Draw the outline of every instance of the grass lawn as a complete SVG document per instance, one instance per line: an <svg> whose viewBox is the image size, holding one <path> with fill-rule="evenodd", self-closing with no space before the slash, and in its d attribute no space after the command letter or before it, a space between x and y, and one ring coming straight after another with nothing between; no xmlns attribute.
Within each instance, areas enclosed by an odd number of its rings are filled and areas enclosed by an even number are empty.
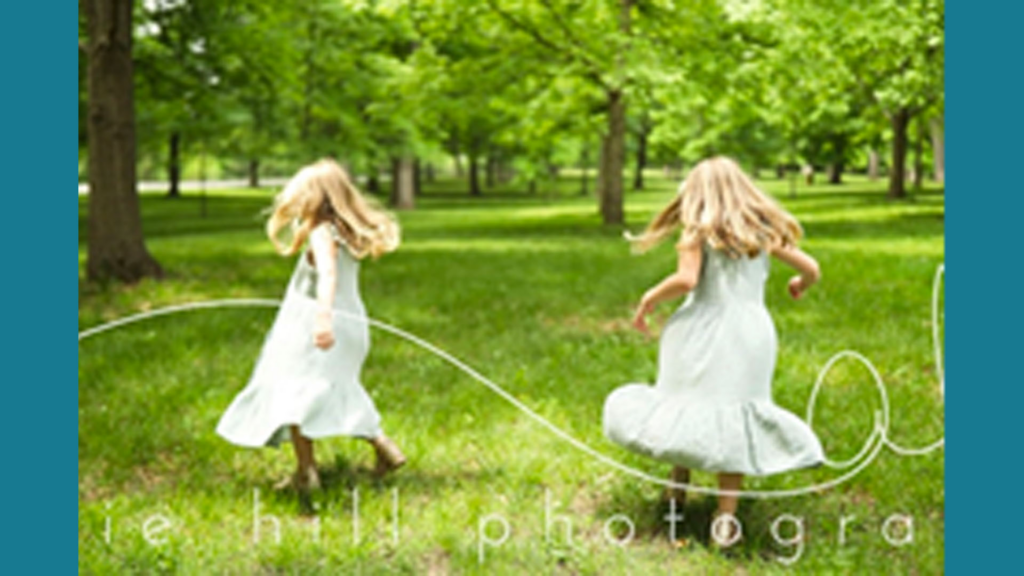
<svg viewBox="0 0 1024 576"><path fill-rule="evenodd" d="M706 533L714 498L691 496L677 531L685 542L673 546L659 488L623 474L581 452L451 365L390 334L376 330L362 379L381 410L386 430L411 458L395 476L375 482L369 445L342 437L317 443L326 488L314 495L315 521L293 494L272 492L271 485L292 470L292 451L237 449L214 434L217 419L247 378L275 310L235 308L197 311L154 318L84 340L79 345L79 563L84 573L361 573L616 574L773 572L935 574L943 571L943 452L902 457L887 449L853 479L829 490L791 498L742 501L743 542L726 554L709 551ZM461 358L548 420L601 452L654 475L666 476L669 466L627 453L604 439L599 422L603 400L612 389L628 382L652 382L656 373L657 343L631 330L628 321L637 298L675 265L670 245L643 256L632 256L619 228L601 227L594 199L577 197L575 179L533 196L502 189L472 201L455 181L429 184L415 211L400 214L404 244L398 252L362 267L361 287L371 316L411 332ZM930 189L898 203L884 199L884 183L852 178L845 186L799 186L793 199L786 181L763 182L806 226L805 248L822 263L823 282L797 303L785 294L789 271L776 262L767 299L781 339L774 399L803 418L817 374L834 353L851 348L871 359L884 380L891 406L890 439L907 448L926 445L943 436L943 405L931 349L932 276L944 257L943 191ZM148 246L169 273L165 280L128 287L79 284L79 330L137 312L183 302L242 297L280 298L295 261L277 256L263 235L261 215L272 191L218 191L208 197L205 218L195 193L174 201L153 194L141 198ZM844 360L828 374L813 423L833 461L853 457L867 438L881 401L866 367ZM670 197L676 185L651 172L648 190L627 195L628 226L635 231ZM746 481L746 488L768 490L794 488L831 480L843 472L826 468ZM777 539L770 529L785 513L802 519L804 538L794 545L795 522L783 522ZM499 515L511 530L503 544L487 546L480 561L481 523L495 542L503 533ZM912 518L912 542L895 546L906 520L888 522L897 513ZM85 198L80 199L79 263L84 270ZM270 518L254 533L255 496L260 516L274 516L280 524L279 545ZM545 502L555 523L545 538ZM712 475L696 473L694 481L710 486ZM790 568L777 559L801 554ZM673 308L663 304L657 326ZM571 546L562 520L572 523ZM393 512L398 497L397 542Z"/></svg>

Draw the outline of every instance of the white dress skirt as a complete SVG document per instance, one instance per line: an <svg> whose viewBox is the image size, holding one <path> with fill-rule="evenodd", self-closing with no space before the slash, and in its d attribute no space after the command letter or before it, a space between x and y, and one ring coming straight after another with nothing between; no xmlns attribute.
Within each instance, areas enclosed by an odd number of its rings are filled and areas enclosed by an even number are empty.
<svg viewBox="0 0 1024 576"><path fill-rule="evenodd" d="M698 285L667 322L660 339L658 380L653 386L635 383L618 388L607 397L603 413L603 428L607 438L628 449L672 464L705 471L739 473L758 476L815 466L823 463L823 450L818 438L805 422L773 402L771 388L777 350L776 328L764 304L764 289L769 267L769 255L734 259L706 246Z"/></svg>
<svg viewBox="0 0 1024 576"><path fill-rule="evenodd" d="M334 226L326 223L339 246L337 260L337 284L333 306L336 311L333 321L334 345L324 351L313 344L313 328L317 310L316 294L317 270L307 259L306 251L300 255L279 310L263 345L248 383L237 395L222 416L216 428L217 433L234 444L250 447L275 446L290 439L290 425L297 425L302 435L313 439L339 435L372 438L381 435L380 416L372 400L360 383L360 372L369 349L369 333L365 309L358 291L359 260L352 256Z"/></svg>

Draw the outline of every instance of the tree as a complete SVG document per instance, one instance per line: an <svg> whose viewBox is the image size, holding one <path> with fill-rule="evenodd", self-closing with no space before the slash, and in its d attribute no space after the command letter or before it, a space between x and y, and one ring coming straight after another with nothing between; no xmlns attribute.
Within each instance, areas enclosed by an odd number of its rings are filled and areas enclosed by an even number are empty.
<svg viewBox="0 0 1024 576"><path fill-rule="evenodd" d="M889 194L891 198L905 198L906 163L909 146L908 131L912 120L920 113L934 106L942 97L944 77L944 5L942 0L918 0L911 2L895 0L775 0L785 26L804 31L805 49L832 65L846 69L851 80L850 89L858 92L882 112L890 125L892 136Z"/></svg>
<svg viewBox="0 0 1024 576"><path fill-rule="evenodd" d="M161 277L162 269L145 247L136 184L136 156L132 48L132 16L133 2L129 0L84 0L88 25L88 160L89 168L87 277L92 280L115 279L126 282L134 282L148 276Z"/></svg>

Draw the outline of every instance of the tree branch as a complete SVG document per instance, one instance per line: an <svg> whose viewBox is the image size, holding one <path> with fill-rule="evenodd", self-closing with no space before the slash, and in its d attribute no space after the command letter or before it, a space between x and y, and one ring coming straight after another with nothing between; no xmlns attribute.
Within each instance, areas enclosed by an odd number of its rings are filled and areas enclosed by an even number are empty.
<svg viewBox="0 0 1024 576"><path fill-rule="evenodd" d="M542 46L553 52L561 58L565 60L565 53L570 52L569 60L584 65L587 69L583 75L606 90L612 90L611 86L607 84L601 76L600 71L596 69L586 61L581 59L572 50L566 50L553 41L547 38L535 28L527 25L500 7L496 0L487 0L488 6L512 27L528 35Z"/></svg>
<svg viewBox="0 0 1024 576"><path fill-rule="evenodd" d="M572 31L562 16L555 8L550 0L541 0L541 4L548 10L557 26L562 30L569 42L577 48L576 57L579 59L592 70L598 70L601 68L595 62L586 55L589 51L579 39Z"/></svg>

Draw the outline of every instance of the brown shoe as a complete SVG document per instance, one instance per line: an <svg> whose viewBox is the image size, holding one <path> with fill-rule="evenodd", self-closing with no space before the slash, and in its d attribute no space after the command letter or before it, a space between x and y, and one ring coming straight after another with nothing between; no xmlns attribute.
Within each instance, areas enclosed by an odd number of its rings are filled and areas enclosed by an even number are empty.
<svg viewBox="0 0 1024 576"><path fill-rule="evenodd" d="M370 441L373 446L376 454L376 462L374 470L374 474L378 476L382 476L400 467L405 464L407 460L405 456L394 442L389 438L383 435Z"/></svg>

